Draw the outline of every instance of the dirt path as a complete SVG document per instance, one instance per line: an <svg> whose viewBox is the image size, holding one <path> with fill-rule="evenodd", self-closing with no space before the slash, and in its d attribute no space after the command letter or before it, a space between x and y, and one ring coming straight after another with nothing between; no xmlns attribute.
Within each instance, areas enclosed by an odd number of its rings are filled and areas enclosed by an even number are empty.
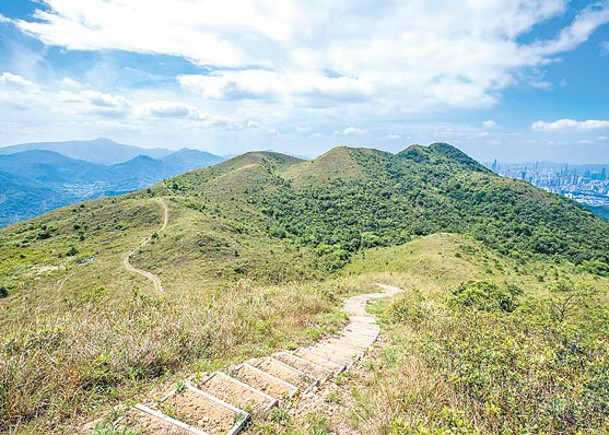
<svg viewBox="0 0 609 435"><path fill-rule="evenodd" d="M153 284L155 291L160 295L164 295L164 290L160 278L154 273L134 267L130 262L131 256L151 241L153 236L152 235L147 238L139 245L131 251L125 254L123 258L123 264L126 269L131 272L136 273L151 281ZM153 200L161 205L163 214L163 221L162 225L157 232L158 233L162 232L167 227L169 216L169 211L167 205L162 198Z"/></svg>

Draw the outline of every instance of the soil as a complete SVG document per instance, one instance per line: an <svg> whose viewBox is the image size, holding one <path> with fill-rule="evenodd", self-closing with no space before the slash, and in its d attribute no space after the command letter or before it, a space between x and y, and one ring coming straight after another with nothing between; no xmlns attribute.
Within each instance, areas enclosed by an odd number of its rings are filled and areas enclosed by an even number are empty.
<svg viewBox="0 0 609 435"><path fill-rule="evenodd" d="M140 410L136 409L132 409L124 420L121 421L119 428L123 428L136 429L140 435L150 435L162 433L168 435L187 435L191 433L187 430L174 425Z"/></svg>
<svg viewBox="0 0 609 435"><path fill-rule="evenodd" d="M317 379L324 379L331 374L324 370L311 364L296 358L290 354L286 353L281 353L274 356L279 360L300 370Z"/></svg>
<svg viewBox="0 0 609 435"><path fill-rule="evenodd" d="M313 353L305 349L299 349L295 355L312 362L316 364L327 368L335 372L342 370L344 366L343 364L333 361L327 358Z"/></svg>
<svg viewBox="0 0 609 435"><path fill-rule="evenodd" d="M244 365L237 371L236 376L243 382L279 400L282 400L289 397L294 391L294 389L279 382L268 376L257 372L246 365Z"/></svg>
<svg viewBox="0 0 609 435"><path fill-rule="evenodd" d="M229 403L238 408L255 413L262 411L269 407L273 402L269 399L248 389L234 381L232 378L219 375L214 375L203 384L199 385L198 388L216 397L225 402Z"/></svg>
<svg viewBox="0 0 609 435"><path fill-rule="evenodd" d="M257 365L257 368L296 386L301 390L304 390L317 380L305 374L299 373L286 367L281 363L272 359L265 359Z"/></svg>
<svg viewBox="0 0 609 435"><path fill-rule="evenodd" d="M233 427L236 422L238 417L236 413L187 388L181 392L173 395L160 405L159 409L164 413L204 431L210 434L223 434L229 431Z"/></svg>

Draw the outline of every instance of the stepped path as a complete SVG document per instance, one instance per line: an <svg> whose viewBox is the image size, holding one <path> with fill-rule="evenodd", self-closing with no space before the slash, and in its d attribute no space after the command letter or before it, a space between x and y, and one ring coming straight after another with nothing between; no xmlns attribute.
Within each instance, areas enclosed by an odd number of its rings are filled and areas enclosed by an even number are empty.
<svg viewBox="0 0 609 435"><path fill-rule="evenodd" d="M215 372L203 377L191 377L179 388L170 392L159 401L135 405L122 417L113 423L119 429L133 429L142 434L238 434L250 420L255 419L277 406L288 407L295 396L305 392L314 393L317 386L348 369L365 354L368 349L376 340L380 332L374 316L367 313L366 306L371 299L387 297L401 291L395 287L378 284L384 292L356 295L346 301L344 308L350 320L347 326L336 336L312 346L291 351L282 351L273 355L236 365L226 372Z"/></svg>
<svg viewBox="0 0 609 435"><path fill-rule="evenodd" d="M123 260L124 267L129 271L138 274L151 281L156 292L161 296L164 292L161 280L157 275L151 272L134 267L130 262L131 256L152 240L153 236L147 238L139 245L131 251L124 255ZM163 222L157 233L162 232L166 227L168 223L169 213L167 205L162 198L153 200L161 205L163 213Z"/></svg>

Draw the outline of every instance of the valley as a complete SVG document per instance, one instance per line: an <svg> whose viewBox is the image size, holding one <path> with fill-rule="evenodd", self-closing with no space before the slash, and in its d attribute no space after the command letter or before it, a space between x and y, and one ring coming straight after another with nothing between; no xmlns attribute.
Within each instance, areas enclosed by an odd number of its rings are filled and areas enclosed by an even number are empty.
<svg viewBox="0 0 609 435"><path fill-rule="evenodd" d="M152 150L119 144L108 140L100 140L60 143L26 144L0 148L0 178L3 182L0 191L0 227L36 216L53 209L91 199L122 194L147 187L167 178L193 169L206 167L222 161L221 157L195 150L183 149L176 151L156 149Z"/></svg>

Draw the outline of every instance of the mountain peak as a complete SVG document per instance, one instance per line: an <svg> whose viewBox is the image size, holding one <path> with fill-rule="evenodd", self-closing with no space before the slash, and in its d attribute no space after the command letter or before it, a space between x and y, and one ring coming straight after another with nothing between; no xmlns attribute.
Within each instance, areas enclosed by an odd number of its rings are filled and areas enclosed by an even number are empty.
<svg viewBox="0 0 609 435"><path fill-rule="evenodd" d="M447 143L437 142L426 146L415 144L411 145L397 155L401 157L417 163L441 162L450 163L456 163L465 168L478 172L490 172L485 167L454 146Z"/></svg>

